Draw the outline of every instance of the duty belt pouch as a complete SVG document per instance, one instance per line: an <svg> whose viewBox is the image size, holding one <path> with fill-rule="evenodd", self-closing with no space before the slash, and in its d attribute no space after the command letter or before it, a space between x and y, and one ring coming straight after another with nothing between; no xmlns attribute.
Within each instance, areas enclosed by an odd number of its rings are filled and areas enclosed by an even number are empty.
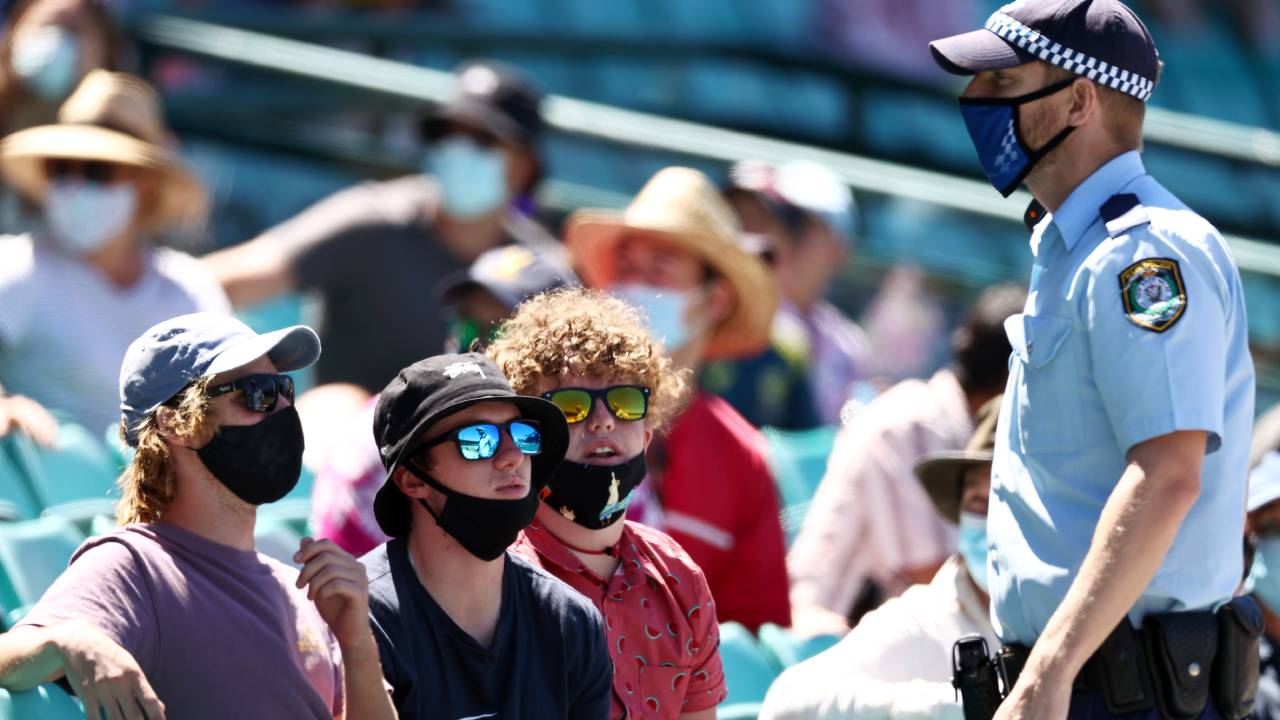
<svg viewBox="0 0 1280 720"><path fill-rule="evenodd" d="M1174 720L1191 720L1198 718L1208 704L1214 658L1217 649L1218 621L1212 612L1203 611L1158 614L1145 617L1142 633L1159 705L1164 717Z"/></svg>
<svg viewBox="0 0 1280 720"><path fill-rule="evenodd" d="M1087 686L1101 689L1106 709L1113 716L1149 710L1156 705L1154 693L1146 668L1141 638L1126 617L1107 638L1085 667L1083 679Z"/></svg>
<svg viewBox="0 0 1280 720"><path fill-rule="evenodd" d="M1263 631L1263 618L1255 600L1248 595L1235 598L1216 612L1218 632L1218 652L1213 666L1211 686L1215 705L1225 720L1241 720L1251 714L1258 687L1260 666L1259 651L1259 639Z"/></svg>

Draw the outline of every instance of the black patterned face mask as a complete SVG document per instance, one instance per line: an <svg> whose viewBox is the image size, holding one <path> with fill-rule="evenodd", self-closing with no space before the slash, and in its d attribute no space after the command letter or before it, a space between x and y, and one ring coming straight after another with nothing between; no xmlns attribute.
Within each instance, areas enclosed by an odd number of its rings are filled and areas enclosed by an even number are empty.
<svg viewBox="0 0 1280 720"><path fill-rule="evenodd" d="M594 530L608 527L623 519L633 491L643 480L647 473L644 452L621 464L609 465L593 465L566 461L561 464L542 492L542 500L561 515L586 528Z"/></svg>

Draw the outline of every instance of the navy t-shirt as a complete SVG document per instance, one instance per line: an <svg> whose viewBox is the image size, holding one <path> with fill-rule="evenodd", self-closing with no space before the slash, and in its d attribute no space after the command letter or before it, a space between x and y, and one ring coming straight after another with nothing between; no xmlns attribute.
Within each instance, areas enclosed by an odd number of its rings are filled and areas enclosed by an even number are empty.
<svg viewBox="0 0 1280 720"><path fill-rule="evenodd" d="M505 558L501 609L491 648L482 646L455 623L426 592L409 562L406 538L396 538L361 557L369 579L371 624L378 646L384 675L392 690L392 699L402 720L420 719L459 720L466 718L514 719L531 717L602 720L610 715L612 670L601 616L591 602L556 578L508 553Z"/></svg>

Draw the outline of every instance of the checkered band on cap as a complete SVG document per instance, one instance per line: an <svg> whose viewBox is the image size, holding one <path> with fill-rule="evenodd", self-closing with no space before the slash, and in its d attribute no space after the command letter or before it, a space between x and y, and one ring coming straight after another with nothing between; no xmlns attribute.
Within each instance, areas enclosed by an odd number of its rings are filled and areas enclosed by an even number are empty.
<svg viewBox="0 0 1280 720"><path fill-rule="evenodd" d="M1005 40L1049 63L1134 97L1145 102L1151 97L1155 85L1154 81L1127 70L1114 66L1078 51L1063 46L1001 11L997 11L986 21L985 28Z"/></svg>

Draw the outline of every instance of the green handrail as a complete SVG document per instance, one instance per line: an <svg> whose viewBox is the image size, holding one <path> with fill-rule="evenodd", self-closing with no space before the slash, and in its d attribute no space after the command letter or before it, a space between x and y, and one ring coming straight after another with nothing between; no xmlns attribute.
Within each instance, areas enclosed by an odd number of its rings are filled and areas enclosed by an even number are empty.
<svg viewBox="0 0 1280 720"><path fill-rule="evenodd" d="M728 162L752 158L775 163L804 157L827 165L856 191L921 201L956 210L1018 223L1031 196L1022 190L1006 201L996 197L985 183L957 176L786 141L559 96L547 96L544 107L548 124L562 131L607 140L615 143L665 150L688 156ZM138 38L156 45L234 63L262 68L359 89L407 101L437 103L447 100L453 88L452 74L358 53L185 18L150 15L135 22ZM1227 236L1241 270L1280 278L1280 247L1255 239Z"/></svg>

